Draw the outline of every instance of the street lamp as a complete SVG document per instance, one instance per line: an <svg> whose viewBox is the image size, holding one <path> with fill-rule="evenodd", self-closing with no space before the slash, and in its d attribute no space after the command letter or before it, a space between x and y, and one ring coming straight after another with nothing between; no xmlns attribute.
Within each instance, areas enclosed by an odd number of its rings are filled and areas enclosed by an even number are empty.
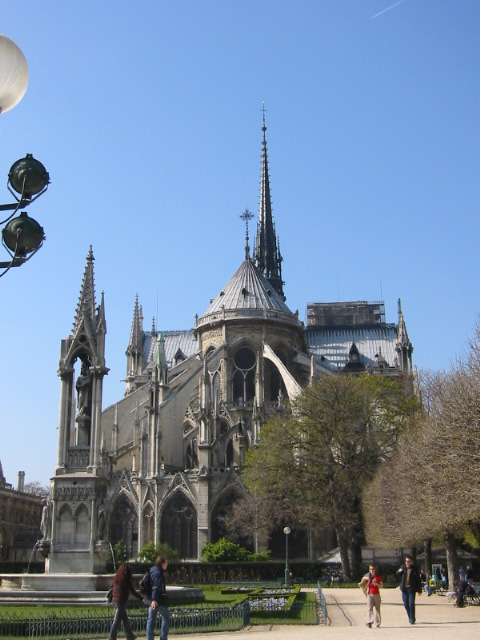
<svg viewBox="0 0 480 640"><path fill-rule="evenodd" d="M49 182L49 175L42 163L35 159L30 153L26 157L14 163L9 171L7 186L10 192L15 198L16 202L9 204L0 205L0 211L14 211L8 217L0 222L1 225L6 224L2 231L2 243L10 256L10 260L6 262L0 262L1 278L12 267L20 266L30 259L41 247L45 239L44 230L37 221L29 217L25 211L14 217L19 209L27 207L47 190ZM14 190L19 196L15 195Z"/></svg>
<svg viewBox="0 0 480 640"><path fill-rule="evenodd" d="M24 210L14 217L19 210L28 206L45 192L49 183L49 175L42 163L35 159L28 153L25 158L19 160L13 164L8 175L7 187L16 201L10 204L0 205L0 212L7 211L14 211L8 217L0 221L0 225L6 225L2 232L2 243L10 256L10 260L6 262L0 262L0 278L12 267L20 266L34 255L41 247L45 238L44 231L38 222L28 216ZM28 82L28 66L25 58L18 46L5 36L0 35L0 115L16 105L22 98L26 90Z"/></svg>
<svg viewBox="0 0 480 640"><path fill-rule="evenodd" d="M286 551L285 572L285 587L289 587L289 564L288 543L288 537L291 531L289 527L287 525L283 530L284 533L286 538Z"/></svg>

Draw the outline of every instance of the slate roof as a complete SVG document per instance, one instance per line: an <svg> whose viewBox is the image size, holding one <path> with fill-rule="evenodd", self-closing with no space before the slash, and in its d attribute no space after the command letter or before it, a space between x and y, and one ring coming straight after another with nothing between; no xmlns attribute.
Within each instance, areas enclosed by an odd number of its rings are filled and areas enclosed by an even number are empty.
<svg viewBox="0 0 480 640"><path fill-rule="evenodd" d="M315 355L324 357L331 365L342 368L347 364L349 357L349 352L353 343L357 346L361 360L366 367L373 366L377 355L382 355L390 367L395 367L397 363L397 355L396 351L397 341L397 327L393 324L385 324L380 326L347 328L331 328L317 327L307 328L305 334L308 352Z"/></svg>
<svg viewBox="0 0 480 640"><path fill-rule="evenodd" d="M291 311L269 281L255 266L250 259L245 259L236 272L217 296L211 303L201 319L221 311L262 310L276 311L293 315Z"/></svg>
<svg viewBox="0 0 480 640"><path fill-rule="evenodd" d="M165 355L168 368L171 369L179 359L185 359L197 353L198 349L197 341L194 336L193 329L188 330L182 330L160 331L164 338L165 342ZM156 334L152 344L152 332L146 332L144 344L144 368L150 362L155 362L156 344Z"/></svg>

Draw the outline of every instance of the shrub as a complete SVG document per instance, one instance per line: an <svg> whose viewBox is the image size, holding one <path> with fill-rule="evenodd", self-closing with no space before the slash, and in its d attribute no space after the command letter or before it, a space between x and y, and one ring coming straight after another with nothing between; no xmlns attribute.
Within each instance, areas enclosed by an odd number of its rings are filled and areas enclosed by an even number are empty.
<svg viewBox="0 0 480 640"><path fill-rule="evenodd" d="M214 543L207 543L202 550L202 555L206 562L251 561L253 554L245 548L238 544L230 542L224 536Z"/></svg>
<svg viewBox="0 0 480 640"><path fill-rule="evenodd" d="M158 556L162 556L166 557L170 561L174 561L178 559L178 555L177 551L171 548L168 544L159 542L156 546L153 541L150 541L141 549L138 556L140 561L153 563Z"/></svg>

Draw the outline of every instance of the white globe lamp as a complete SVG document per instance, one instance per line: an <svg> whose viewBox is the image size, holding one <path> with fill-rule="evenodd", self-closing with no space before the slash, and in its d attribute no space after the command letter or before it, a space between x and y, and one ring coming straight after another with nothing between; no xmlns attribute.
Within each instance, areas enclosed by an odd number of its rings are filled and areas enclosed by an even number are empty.
<svg viewBox="0 0 480 640"><path fill-rule="evenodd" d="M0 34L0 114L5 112L14 107L22 98L26 91L28 83L28 67L26 59L19 47L10 39Z"/></svg>

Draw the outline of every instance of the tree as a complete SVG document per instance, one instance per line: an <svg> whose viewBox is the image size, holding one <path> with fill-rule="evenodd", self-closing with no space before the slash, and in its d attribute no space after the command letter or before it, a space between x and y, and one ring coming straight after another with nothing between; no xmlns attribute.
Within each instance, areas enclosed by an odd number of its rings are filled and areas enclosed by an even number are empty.
<svg viewBox="0 0 480 640"><path fill-rule="evenodd" d="M424 403L424 414L410 429L403 432L393 457L379 471L364 493L363 498L367 537L374 545L382 538L384 543L395 542L400 546L430 539L443 540L446 549L450 584L458 575L457 540L469 531L475 533L480 516L480 325L477 321L474 337L468 343L466 353L446 372L422 374L422 396Z"/></svg>
<svg viewBox="0 0 480 640"><path fill-rule="evenodd" d="M38 481L34 481L24 484L24 492L25 493L41 497L48 497L50 491L48 486L43 484Z"/></svg>
<svg viewBox="0 0 480 640"><path fill-rule="evenodd" d="M122 538L115 544L113 548L113 553L115 562L119 564L127 561L128 557L127 548Z"/></svg>
<svg viewBox="0 0 480 640"><path fill-rule="evenodd" d="M311 525L334 529L339 543L343 574L357 576L361 570L361 545L364 539L361 506L362 488L373 476L381 461L391 455L400 432L417 406L405 384L381 376L341 374L322 378L303 390L293 405L291 416L278 418L262 428L260 445L248 451L245 479L251 493L266 499L277 508L275 521L296 521L305 526ZM351 569L348 552L350 548L354 564Z"/></svg>
<svg viewBox="0 0 480 640"><path fill-rule="evenodd" d="M254 549L255 553L259 553L260 541L266 540L276 523L277 512L278 510L275 502L271 500L269 494L255 495L247 492L243 497L235 501L227 514L220 519L224 525L230 540L239 544L243 543Z"/></svg>

